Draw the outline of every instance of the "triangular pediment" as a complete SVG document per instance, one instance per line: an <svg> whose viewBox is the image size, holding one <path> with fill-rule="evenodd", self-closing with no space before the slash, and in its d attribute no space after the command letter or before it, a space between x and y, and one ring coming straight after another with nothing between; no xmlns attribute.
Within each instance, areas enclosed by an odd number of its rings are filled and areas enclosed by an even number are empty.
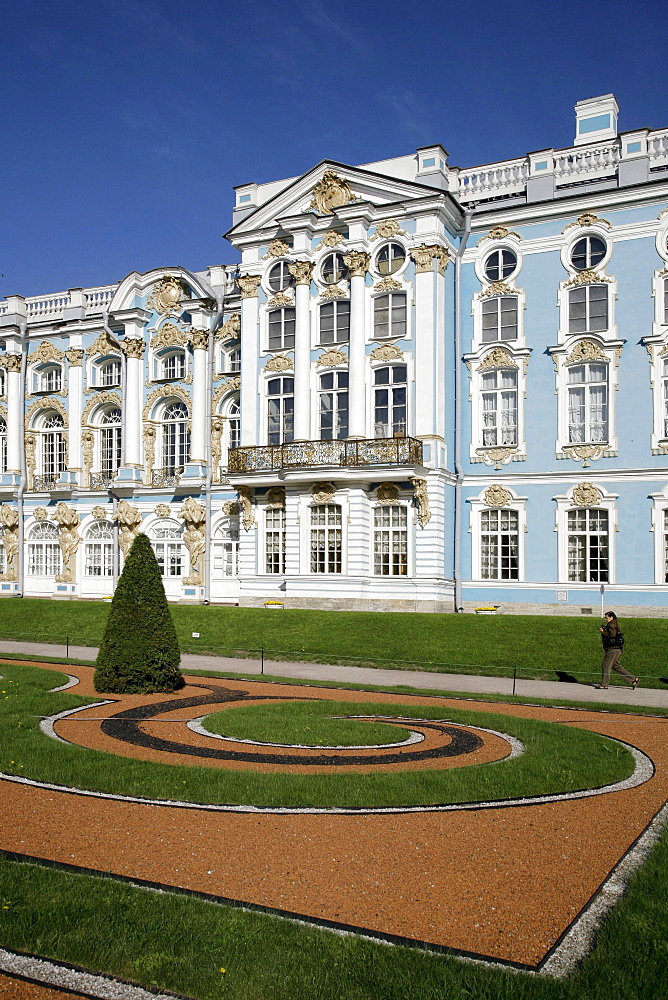
<svg viewBox="0 0 668 1000"><path fill-rule="evenodd" d="M323 161L308 172L288 183L286 187L252 211L225 235L231 242L255 232L269 230L280 225L280 220L302 215L313 215L315 219L334 220L339 209L359 202L378 207L428 196L434 197L443 193L429 186L392 177L332 161Z"/></svg>

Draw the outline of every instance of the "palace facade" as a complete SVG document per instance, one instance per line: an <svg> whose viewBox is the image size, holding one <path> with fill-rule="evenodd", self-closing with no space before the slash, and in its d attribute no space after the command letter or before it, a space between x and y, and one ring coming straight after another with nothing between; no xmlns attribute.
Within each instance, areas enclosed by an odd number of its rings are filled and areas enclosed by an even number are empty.
<svg viewBox="0 0 668 1000"><path fill-rule="evenodd" d="M608 95L576 104L574 146L532 152L512 160L465 169L452 166L442 145L423 147L404 156L354 167L326 160L297 178L238 186L229 241L241 254L240 265L214 265L202 273L171 266L128 275L120 284L30 297L10 296L0 303L0 560L0 596L109 597L135 533L145 531L153 544L170 600L261 606L271 600L287 607L443 611L500 605L508 612L596 613L604 586L606 604L629 614L665 615L668 574L668 129L618 132L616 99Z"/></svg>

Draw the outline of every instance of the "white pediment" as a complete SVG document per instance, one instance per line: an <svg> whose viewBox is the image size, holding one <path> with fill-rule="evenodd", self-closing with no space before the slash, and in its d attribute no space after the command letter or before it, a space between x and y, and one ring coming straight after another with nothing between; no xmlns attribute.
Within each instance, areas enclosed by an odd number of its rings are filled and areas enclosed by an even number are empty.
<svg viewBox="0 0 668 1000"><path fill-rule="evenodd" d="M329 161L323 161L307 173L296 179L244 218L225 235L233 244L236 238L277 227L281 219L310 214L316 219L335 219L338 208L344 208L357 202L381 206L428 196L433 197L442 193L432 187Z"/></svg>

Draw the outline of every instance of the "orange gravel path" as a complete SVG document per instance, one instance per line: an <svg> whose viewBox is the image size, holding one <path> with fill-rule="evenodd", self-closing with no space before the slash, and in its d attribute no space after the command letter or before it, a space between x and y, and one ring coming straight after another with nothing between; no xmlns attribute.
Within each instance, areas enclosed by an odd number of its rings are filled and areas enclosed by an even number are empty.
<svg viewBox="0 0 668 1000"><path fill-rule="evenodd" d="M437 706L440 718L452 707L560 721L624 740L644 751L655 763L656 775L637 788L578 800L458 812L381 815L289 815L215 812L137 804L80 796L1 781L2 820L0 847L8 851L198 891L315 919L434 944L481 956L536 968L668 798L668 753L666 721L632 716L463 701L401 694L395 700ZM289 694L351 700L393 700L393 696L289 686ZM87 693L91 668L69 667L68 671L83 678L77 693ZM224 680L225 686L249 689L249 683ZM281 685L270 685L272 694L280 694Z"/></svg>

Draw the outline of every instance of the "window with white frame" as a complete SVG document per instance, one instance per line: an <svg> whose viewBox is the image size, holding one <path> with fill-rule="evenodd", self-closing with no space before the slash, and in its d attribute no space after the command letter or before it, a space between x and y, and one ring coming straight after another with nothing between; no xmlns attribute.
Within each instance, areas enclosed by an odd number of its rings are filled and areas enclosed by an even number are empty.
<svg viewBox="0 0 668 1000"><path fill-rule="evenodd" d="M374 437L379 438L398 437L405 436L407 432L407 369L405 365L394 365L375 369L374 374Z"/></svg>
<svg viewBox="0 0 668 1000"><path fill-rule="evenodd" d="M265 510L265 569L268 574L285 574L285 544L286 540L285 511L283 507L275 507Z"/></svg>
<svg viewBox="0 0 668 1000"><path fill-rule="evenodd" d="M228 351L223 352L222 365L222 371L234 374L241 372L241 349L239 346Z"/></svg>
<svg viewBox="0 0 668 1000"><path fill-rule="evenodd" d="M568 414L568 443L605 443L608 439L608 363L593 362L577 365L569 365L567 370Z"/></svg>
<svg viewBox="0 0 668 1000"><path fill-rule="evenodd" d="M6 374L4 368L0 368L0 396L4 396L6 393Z"/></svg>
<svg viewBox="0 0 668 1000"><path fill-rule="evenodd" d="M41 474L47 476L57 476L66 470L66 444L64 432L64 421L62 415L56 412L49 412L43 416L40 425L40 436L41 442L40 455L41 459L40 466Z"/></svg>
<svg viewBox="0 0 668 1000"><path fill-rule="evenodd" d="M187 563L185 548L182 537L183 533L183 526L177 521L165 518L158 521L154 524L150 532L150 539L162 577L168 579L182 577L186 571Z"/></svg>
<svg viewBox="0 0 668 1000"><path fill-rule="evenodd" d="M400 505L385 505L374 508L374 533L373 537L374 555L374 574L384 576L406 576L408 572L408 511L406 506Z"/></svg>
<svg viewBox="0 0 668 1000"><path fill-rule="evenodd" d="M279 261L271 267L267 279L270 289L275 292L283 291L291 285L293 280L289 270L289 265L287 261Z"/></svg>
<svg viewBox="0 0 668 1000"><path fill-rule="evenodd" d="M36 373L36 391L46 393L50 393L59 392L62 388L62 369L60 365L48 365L38 369Z"/></svg>
<svg viewBox="0 0 668 1000"><path fill-rule="evenodd" d="M349 340L350 332L350 302L346 300L335 300L319 306L319 344L324 345L345 343Z"/></svg>
<svg viewBox="0 0 668 1000"><path fill-rule="evenodd" d="M401 244L393 242L382 247L379 251L376 258L376 269L380 275L385 276L393 274L400 270L406 259L406 250Z"/></svg>
<svg viewBox="0 0 668 1000"><path fill-rule="evenodd" d="M661 400L662 404L661 408L662 416L662 437L668 440L668 357L661 358Z"/></svg>
<svg viewBox="0 0 668 1000"><path fill-rule="evenodd" d="M568 293L568 329L570 334L602 332L608 330L609 320L608 311L609 289L607 284L584 284L570 289Z"/></svg>
<svg viewBox="0 0 668 1000"><path fill-rule="evenodd" d="M577 240L570 249L570 262L573 269L578 272L595 268L602 262L606 255L608 250L607 244L601 237L594 235L588 235Z"/></svg>
<svg viewBox="0 0 668 1000"><path fill-rule="evenodd" d="M109 387L121 385L121 362L120 358L107 358L100 362L96 366L96 385L103 387Z"/></svg>
<svg viewBox="0 0 668 1000"><path fill-rule="evenodd" d="M226 415L227 419L226 424L227 437L226 446L227 451L240 447L240 430L241 416L239 397L234 397L229 402Z"/></svg>
<svg viewBox="0 0 668 1000"><path fill-rule="evenodd" d="M348 371L331 371L319 376L319 427L321 440L342 439L348 437Z"/></svg>
<svg viewBox="0 0 668 1000"><path fill-rule="evenodd" d="M482 509L480 517L480 579L485 580L519 580L519 512L509 507Z"/></svg>
<svg viewBox="0 0 668 1000"><path fill-rule="evenodd" d="M189 459L190 445L190 433L188 429L188 411L184 402L180 401L166 403L163 413L161 422L162 438L162 463L163 471L168 474L174 474L182 472Z"/></svg>
<svg viewBox="0 0 668 1000"><path fill-rule="evenodd" d="M661 304L661 321L663 325L668 325L668 277L662 279L661 288L661 294L660 298Z"/></svg>
<svg viewBox="0 0 668 1000"><path fill-rule="evenodd" d="M326 285L336 284L348 276L348 269L346 265L342 254L338 253L333 253L326 256L322 262L320 271L322 280Z"/></svg>
<svg viewBox="0 0 668 1000"><path fill-rule="evenodd" d="M7 471L7 424L5 418L0 416L0 473L3 473Z"/></svg>
<svg viewBox="0 0 668 1000"><path fill-rule="evenodd" d="M120 408L112 407L104 410L100 415L99 421L100 429L99 433L100 441L99 462L102 475L113 478L117 473L121 464L122 430L121 425L122 417Z"/></svg>
<svg viewBox="0 0 668 1000"><path fill-rule="evenodd" d="M482 332L481 339L484 344L496 341L509 341L518 339L518 295L501 295L497 296L485 297L482 301Z"/></svg>
<svg viewBox="0 0 668 1000"><path fill-rule="evenodd" d="M568 582L606 583L609 579L609 516L607 510L593 507L579 507L567 511L568 552Z"/></svg>
<svg viewBox="0 0 668 1000"><path fill-rule="evenodd" d="M327 574L342 574L342 510L340 505L334 504L321 504L311 506L310 527L310 547L311 559L310 568L312 573Z"/></svg>
<svg viewBox="0 0 668 1000"><path fill-rule="evenodd" d="M95 521L86 533L84 545L84 575L88 577L112 577L114 573L114 537L113 524L106 520Z"/></svg>
<svg viewBox="0 0 668 1000"><path fill-rule="evenodd" d="M294 434L294 377L280 377L267 381L268 445L277 445L292 442Z"/></svg>
<svg viewBox="0 0 668 1000"><path fill-rule="evenodd" d="M272 310L268 313L268 350L273 351L279 351L294 348L295 340L296 309L291 307Z"/></svg>
<svg viewBox="0 0 668 1000"><path fill-rule="evenodd" d="M485 258L483 268L485 276L489 282L503 281L511 276L517 270L518 259L516 253L509 249L503 248L499 248L494 250Z"/></svg>
<svg viewBox="0 0 668 1000"><path fill-rule="evenodd" d="M480 377L482 406L482 447L515 446L518 442L518 368L497 368L482 372Z"/></svg>
<svg viewBox="0 0 668 1000"><path fill-rule="evenodd" d="M407 298L404 292L393 292L388 294L378 295L374 298L374 316L373 325L375 338L383 339L388 338L405 338L407 334Z"/></svg>
<svg viewBox="0 0 668 1000"><path fill-rule="evenodd" d="M61 551L58 542L58 529L56 525L46 521L42 521L31 528L28 537L28 561L27 572L30 577L55 577L61 573Z"/></svg>
<svg viewBox="0 0 668 1000"><path fill-rule="evenodd" d="M219 523L214 533L213 540L213 577L218 578L237 577L238 569L239 516L230 516Z"/></svg>
<svg viewBox="0 0 668 1000"><path fill-rule="evenodd" d="M168 353L161 354L159 358L159 378L163 380L179 380L185 378L186 374L186 361L185 352L181 350L175 350Z"/></svg>

